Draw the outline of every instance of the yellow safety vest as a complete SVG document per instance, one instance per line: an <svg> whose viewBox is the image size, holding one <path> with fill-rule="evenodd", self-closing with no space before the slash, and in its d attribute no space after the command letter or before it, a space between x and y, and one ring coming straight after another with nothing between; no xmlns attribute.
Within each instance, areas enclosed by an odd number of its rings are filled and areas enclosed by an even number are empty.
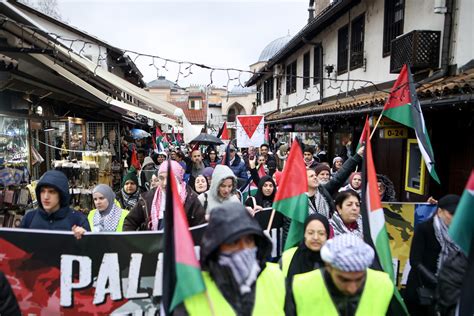
<svg viewBox="0 0 474 316"><path fill-rule="evenodd" d="M277 264L271 263L267 263L265 268L258 277L256 283L256 293L254 306L252 315L261 315L284 316L285 292L285 284L284 277ZM185 308L190 316L205 316L210 315L221 316L236 315L234 310L224 297L211 277L209 273L204 271L202 273L206 287L207 293L200 293L189 298L184 301Z"/></svg>
<svg viewBox="0 0 474 316"><path fill-rule="evenodd" d="M293 288L293 295L296 307L297 315L313 315L338 316L339 314L326 287L323 275L321 270L317 270L306 273L295 275L293 281L292 290ZM384 272L367 269L367 275L364 288L356 312L356 316L364 316L369 315L373 316L386 315L394 290L394 286L387 273Z"/></svg>
<svg viewBox="0 0 474 316"><path fill-rule="evenodd" d="M116 232L122 232L123 230L124 221L129 212L128 210L122 209L122 212L119 221L118 226L117 224ZM97 209L94 209L90 211L88 215L88 221L92 232L94 226L93 224L93 220L94 216L97 211Z"/></svg>
<svg viewBox="0 0 474 316"><path fill-rule="evenodd" d="M298 247L292 247L294 248L290 248L283 252L281 259L281 265L282 271L285 277L285 279L288 275L289 268L293 257Z"/></svg>

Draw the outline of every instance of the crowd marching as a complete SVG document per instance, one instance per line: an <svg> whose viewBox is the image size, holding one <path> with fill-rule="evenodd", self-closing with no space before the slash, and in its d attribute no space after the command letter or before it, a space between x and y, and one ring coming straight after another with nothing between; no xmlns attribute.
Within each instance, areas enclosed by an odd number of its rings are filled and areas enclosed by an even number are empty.
<svg viewBox="0 0 474 316"><path fill-rule="evenodd" d="M94 209L86 216L72 209L69 204L68 179L59 171L48 171L41 178L36 188L39 207L25 215L20 228L72 231L78 240L87 232L111 232L155 230L163 230L166 209L167 175L170 168L176 179L179 195L190 227L209 223L201 240L200 261L207 293L188 298L173 311L177 315L395 315L396 289L388 274L378 269L374 263L374 248L364 241L364 226L361 213L362 185L361 165L364 153L364 145L353 154L348 151L336 157L327 157L326 153L313 146L302 146L303 160L306 167L308 214L298 243L287 248L277 262L270 262L271 242L265 229L254 217L259 211L271 209L278 191L291 189L281 185L282 174L288 166L288 154L292 144L280 144L274 141L256 148L236 148L235 144L217 146L209 145L171 145L159 152L141 141L128 151L128 170L117 192L105 184L99 184L93 190ZM412 267L403 296L410 315L454 315L467 259L447 233L459 199L457 195L447 195L437 200L429 199L439 207L432 217L418 226L414 234L410 257ZM19 315L18 306L4 276L0 273L0 315ZM377 176L380 201L395 201L395 193L392 182L384 174ZM287 239L292 220L279 213L275 214L283 219L283 239ZM135 153L138 165L133 161Z"/></svg>

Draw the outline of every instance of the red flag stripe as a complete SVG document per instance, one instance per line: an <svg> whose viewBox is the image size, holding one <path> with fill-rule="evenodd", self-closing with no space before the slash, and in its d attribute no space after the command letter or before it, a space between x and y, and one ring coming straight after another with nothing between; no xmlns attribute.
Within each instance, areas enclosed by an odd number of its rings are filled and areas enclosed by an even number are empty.
<svg viewBox="0 0 474 316"><path fill-rule="evenodd" d="M367 162L367 186L368 186L367 190L369 193L369 211L375 211L381 209L382 205L380 199L378 195L378 189L376 173L373 160L372 147L370 141L366 141L365 148L366 152ZM366 140L370 140L370 126L366 126L365 134Z"/></svg>
<svg viewBox="0 0 474 316"><path fill-rule="evenodd" d="M176 262L192 266L198 268L200 267L199 263L196 258L196 255L194 251L194 243L189 228L183 205L178 192L177 182L172 170L170 167L170 182L173 198L173 207L174 229L174 235Z"/></svg>

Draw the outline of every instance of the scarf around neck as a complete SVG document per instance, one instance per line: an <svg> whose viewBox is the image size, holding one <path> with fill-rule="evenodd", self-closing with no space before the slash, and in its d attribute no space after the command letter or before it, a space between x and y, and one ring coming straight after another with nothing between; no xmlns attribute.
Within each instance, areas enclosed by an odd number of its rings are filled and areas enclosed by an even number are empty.
<svg viewBox="0 0 474 316"><path fill-rule="evenodd" d="M313 251L306 246L303 240L298 247L291 261L288 271L287 279L290 280L294 275L309 272L320 267L324 266L324 263L320 255L320 251Z"/></svg>
<svg viewBox="0 0 474 316"><path fill-rule="evenodd" d="M135 206L138 201L140 194L139 189L138 189L132 194L127 194L123 188L122 187L121 191L123 199L124 204L123 207L125 209L130 210Z"/></svg>
<svg viewBox="0 0 474 316"><path fill-rule="evenodd" d="M362 217L359 213L359 215L356 221L357 225L355 229L352 229L347 226L343 221L338 212L336 210L330 220L330 223L333 228L334 232L334 236L337 236L345 233L349 233L354 235L360 238L363 238L363 234Z"/></svg>
<svg viewBox="0 0 474 316"><path fill-rule="evenodd" d="M437 268L437 274L438 274L443 264L449 256L451 254L460 250L460 248L455 244L451 238L448 233L448 227L441 218L436 214L433 219L433 224L434 228L435 236L441 247L441 250L438 257Z"/></svg>
<svg viewBox="0 0 474 316"><path fill-rule="evenodd" d="M105 211L101 212L97 209L93 218L93 227L91 227L94 232L115 232L117 229L122 213L122 209L118 207L114 202L110 210L111 211Z"/></svg>
<svg viewBox="0 0 474 316"><path fill-rule="evenodd" d="M150 219L149 226L150 230L158 230L159 223L160 217L162 218L164 214L159 213L166 207L165 202L166 204L165 198L166 194L162 190L161 186L158 186L155 192L151 208ZM187 195L186 190L186 184L183 180L181 183L177 180L178 185L178 189L180 197L181 202L184 204Z"/></svg>
<svg viewBox="0 0 474 316"><path fill-rule="evenodd" d="M315 207L316 212L317 212L322 215L329 219L330 215L330 208L326 200L323 195L320 191L318 187L314 196L314 202L313 206ZM309 215L313 214L314 212L309 207ZM312 197L307 197L311 200L308 202L312 203L311 198Z"/></svg>

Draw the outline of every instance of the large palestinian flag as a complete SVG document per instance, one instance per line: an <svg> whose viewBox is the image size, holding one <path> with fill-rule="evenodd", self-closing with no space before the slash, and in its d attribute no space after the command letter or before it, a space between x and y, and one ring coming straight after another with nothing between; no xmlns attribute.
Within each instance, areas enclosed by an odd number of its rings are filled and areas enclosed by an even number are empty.
<svg viewBox="0 0 474 316"><path fill-rule="evenodd" d="M273 208L292 220L284 248L287 249L297 245L302 239L304 235L304 222L308 214L308 199L307 192L308 188L306 172L306 166L304 162L303 155L299 142L295 141L291 147L287 162L285 166L275 199L274 198Z"/></svg>
<svg viewBox="0 0 474 316"><path fill-rule="evenodd" d="M436 182L441 183L435 170L434 154L431 145L420 104L417 95L412 75L409 68L405 63L394 85L391 90L390 95L384 106L383 114L390 119L413 129L414 129L419 146L421 152L427 168L432 177Z"/></svg>

